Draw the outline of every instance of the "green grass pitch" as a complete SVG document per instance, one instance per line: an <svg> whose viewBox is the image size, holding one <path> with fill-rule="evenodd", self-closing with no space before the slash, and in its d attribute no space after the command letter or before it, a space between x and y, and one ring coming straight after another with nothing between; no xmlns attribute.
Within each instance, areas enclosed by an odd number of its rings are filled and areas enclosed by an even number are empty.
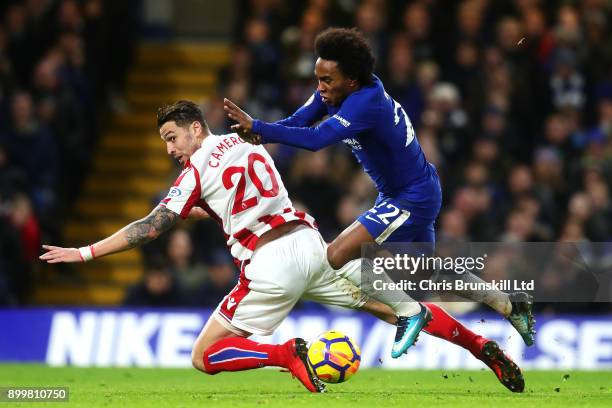
<svg viewBox="0 0 612 408"><path fill-rule="evenodd" d="M54 368L38 365L0 365L0 387L15 386L68 386L70 390L70 401L66 403L26 403L12 404L0 402L0 408L11 406L24 407L58 406L85 407L234 407L253 406L286 408L295 406L308 407L427 407L432 406L465 407L487 406L512 407L543 407L578 406L583 407L612 406L612 371L532 371L525 373L526 389L524 394L512 394L503 387L489 371L416 371L361 370L347 383L329 386L327 394L310 394L288 374L271 369L255 370L249 372L229 373L208 376L189 369L95 368Z"/></svg>

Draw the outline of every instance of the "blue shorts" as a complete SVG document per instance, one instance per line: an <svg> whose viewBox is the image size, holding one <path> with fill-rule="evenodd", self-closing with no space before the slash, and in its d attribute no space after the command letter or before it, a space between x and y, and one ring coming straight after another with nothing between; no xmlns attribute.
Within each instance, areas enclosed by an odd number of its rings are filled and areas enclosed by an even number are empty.
<svg viewBox="0 0 612 408"><path fill-rule="evenodd" d="M401 200L379 196L374 207L360 215L358 220L368 231L379 245L388 242L412 242L435 243L435 237L434 220L427 220L417 219L411 215L411 212L402 205Z"/></svg>

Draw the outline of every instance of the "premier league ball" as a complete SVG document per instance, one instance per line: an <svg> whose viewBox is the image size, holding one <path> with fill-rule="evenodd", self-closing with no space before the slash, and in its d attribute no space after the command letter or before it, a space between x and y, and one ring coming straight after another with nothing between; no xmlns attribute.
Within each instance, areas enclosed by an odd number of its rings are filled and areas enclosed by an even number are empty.
<svg viewBox="0 0 612 408"><path fill-rule="evenodd" d="M328 383L340 383L346 381L357 372L361 361L360 350L354 341L341 332L332 330L323 333L316 338L310 345L308 352L308 361L313 371L317 376L321 380Z"/></svg>

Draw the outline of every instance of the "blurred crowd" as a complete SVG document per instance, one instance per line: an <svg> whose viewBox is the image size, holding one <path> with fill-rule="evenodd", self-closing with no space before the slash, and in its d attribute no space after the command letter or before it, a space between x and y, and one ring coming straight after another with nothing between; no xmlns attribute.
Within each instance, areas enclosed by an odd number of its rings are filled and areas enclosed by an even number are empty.
<svg viewBox="0 0 612 408"><path fill-rule="evenodd" d="M60 243L61 224L80 190L82 176L86 173L102 122L101 113L116 107L124 76L131 59L133 39L137 30L138 2L90 0L5 0L0 3L0 304L22 303L31 284L32 270L36 265L42 238Z"/></svg>

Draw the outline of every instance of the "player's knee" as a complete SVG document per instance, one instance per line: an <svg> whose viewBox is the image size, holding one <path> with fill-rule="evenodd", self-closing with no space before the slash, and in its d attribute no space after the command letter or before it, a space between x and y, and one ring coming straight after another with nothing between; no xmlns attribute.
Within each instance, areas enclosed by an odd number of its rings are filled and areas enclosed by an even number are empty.
<svg viewBox="0 0 612 408"><path fill-rule="evenodd" d="M192 366L199 371L203 372L203 373L212 375L218 373L215 371L210 369L210 367L205 362L206 357L204 352L194 349L191 355L192 362Z"/></svg>
<svg viewBox="0 0 612 408"><path fill-rule="evenodd" d="M346 254L346 251L342 250L343 249L333 243L328 246L327 251L327 257L328 261L332 268L337 269L335 270L342 268L348 261Z"/></svg>
<svg viewBox="0 0 612 408"><path fill-rule="evenodd" d="M194 349L192 352L191 356L192 362L192 366L196 369L203 372L206 372L206 370L203 359L203 355Z"/></svg>

